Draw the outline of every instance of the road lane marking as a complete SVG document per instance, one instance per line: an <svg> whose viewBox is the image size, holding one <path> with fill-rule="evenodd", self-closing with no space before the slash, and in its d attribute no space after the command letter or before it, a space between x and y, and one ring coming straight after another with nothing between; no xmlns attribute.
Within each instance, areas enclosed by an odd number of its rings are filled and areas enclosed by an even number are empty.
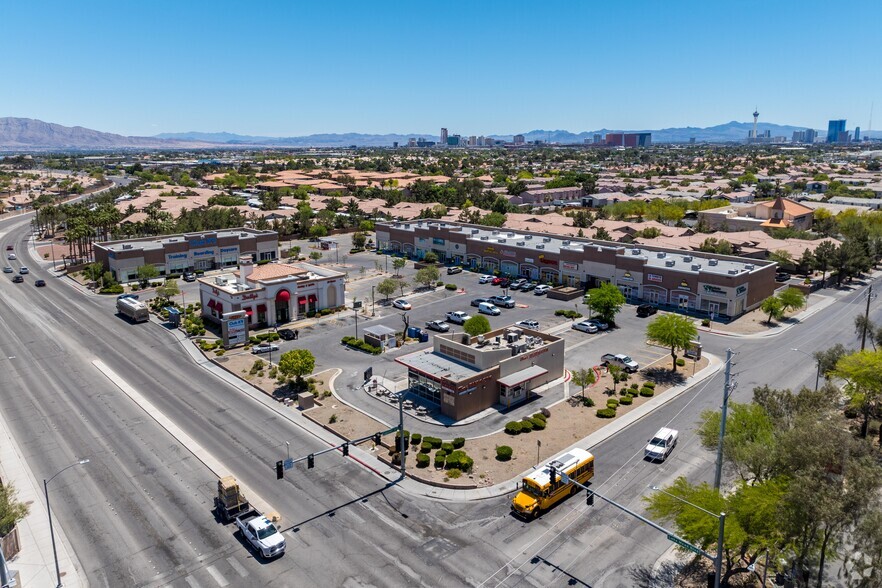
<svg viewBox="0 0 882 588"><path fill-rule="evenodd" d="M185 580L190 587L193 588L201 588L201 587L197 580L191 576L187 576L186 575Z"/></svg>
<svg viewBox="0 0 882 588"><path fill-rule="evenodd" d="M223 587L229 585L229 583L221 573L213 566L208 566L205 568L219 586Z"/></svg>
<svg viewBox="0 0 882 588"><path fill-rule="evenodd" d="M249 575L249 573L234 557L230 557L226 560L234 570L243 578Z"/></svg>

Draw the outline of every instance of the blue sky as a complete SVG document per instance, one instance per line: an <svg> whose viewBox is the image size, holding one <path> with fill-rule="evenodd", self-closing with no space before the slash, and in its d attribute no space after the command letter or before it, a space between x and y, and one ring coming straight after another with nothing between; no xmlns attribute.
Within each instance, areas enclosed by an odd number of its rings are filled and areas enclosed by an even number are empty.
<svg viewBox="0 0 882 588"><path fill-rule="evenodd" d="M826 128L828 118L848 118L848 127L867 126L871 103L876 102L876 128L882 127L882 76L877 75L882 50L875 33L882 20L882 2L759 1L519 1L515 0L327 2L130 1L0 2L0 52L3 56L0 116L19 116L131 135L197 130L287 136L325 132L436 133L442 125L462 135L503 134L539 129L591 130L707 126L735 120L747 121L756 104L762 121Z"/></svg>

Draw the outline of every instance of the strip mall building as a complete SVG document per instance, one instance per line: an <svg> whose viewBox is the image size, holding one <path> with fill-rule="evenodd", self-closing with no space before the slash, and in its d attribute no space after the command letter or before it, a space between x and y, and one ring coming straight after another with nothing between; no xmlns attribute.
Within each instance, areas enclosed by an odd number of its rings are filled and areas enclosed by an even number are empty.
<svg viewBox="0 0 882 588"><path fill-rule="evenodd" d="M274 231L245 228L232 229L103 242L93 244L96 262L101 263L121 283L137 280L138 268L144 265L153 265L161 276L182 273L188 271L205 271L238 265L240 256L247 255L255 262L277 259L278 234Z"/></svg>
<svg viewBox="0 0 882 588"><path fill-rule="evenodd" d="M776 290L775 275L777 265L773 262L737 257L577 238L562 238L531 232L506 230L452 222L418 220L376 224L376 239L379 250L391 254L400 253L420 260L431 250L443 261L480 271L527 278L557 285L591 288L603 282L614 283L632 303L647 302L662 307L726 319L738 316L758 306Z"/></svg>
<svg viewBox="0 0 882 588"><path fill-rule="evenodd" d="M240 260L240 270L198 279L203 317L219 324L225 313L236 311L245 311L249 328L282 324L309 316L316 311L344 305L345 277L343 273L306 263L272 263L254 267L249 256Z"/></svg>

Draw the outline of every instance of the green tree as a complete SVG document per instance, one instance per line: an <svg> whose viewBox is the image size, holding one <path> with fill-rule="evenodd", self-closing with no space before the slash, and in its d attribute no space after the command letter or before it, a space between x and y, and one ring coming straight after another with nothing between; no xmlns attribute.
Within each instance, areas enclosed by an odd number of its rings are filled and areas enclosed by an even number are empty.
<svg viewBox="0 0 882 588"><path fill-rule="evenodd" d="M495 211L487 214L481 217L478 223L482 225L496 227L502 227L507 219L506 215Z"/></svg>
<svg viewBox="0 0 882 588"><path fill-rule="evenodd" d="M399 288L401 297L402 296L404 296L404 290L410 285L406 280L402 279L397 279L399 280L396 280L398 288Z"/></svg>
<svg viewBox="0 0 882 588"><path fill-rule="evenodd" d="M730 402L726 422L726 434L723 441L723 461L730 466L743 481L749 483L762 482L768 479L775 473L774 436L774 424L764 408L754 403L747 404ZM718 447L721 416L721 411L709 410L701 414L697 434L704 448L714 452Z"/></svg>
<svg viewBox="0 0 882 588"><path fill-rule="evenodd" d="M319 224L312 226L309 230L309 234L310 238L314 240L323 237L327 236L328 230L326 226Z"/></svg>
<svg viewBox="0 0 882 588"><path fill-rule="evenodd" d="M430 251L425 254L422 261L428 264L433 264L438 262L438 255L435 253Z"/></svg>
<svg viewBox="0 0 882 588"><path fill-rule="evenodd" d="M593 238L597 240L608 241L613 241L612 237L606 229L602 227L597 227Z"/></svg>
<svg viewBox="0 0 882 588"><path fill-rule="evenodd" d="M475 336L484 334L490 331L491 327L488 319L484 316L479 314L470 318L463 323L463 330L471 336Z"/></svg>
<svg viewBox="0 0 882 588"><path fill-rule="evenodd" d="M784 313L784 306L780 299L776 296L772 296L763 301L760 308L763 312L769 316L767 324L771 325L773 319L780 319Z"/></svg>
<svg viewBox="0 0 882 588"><path fill-rule="evenodd" d="M826 280L826 274L831 265L836 252L836 246L830 241L822 241L816 248L814 252L815 269L822 271L822 285Z"/></svg>
<svg viewBox="0 0 882 588"><path fill-rule="evenodd" d="M305 349L294 349L282 354L279 360L278 367L279 373L288 379L295 378L298 384L302 384L303 376L310 374L315 368L315 359L312 353Z"/></svg>
<svg viewBox="0 0 882 588"><path fill-rule="evenodd" d="M90 280L96 282L101 279L104 269L102 263L92 263L85 266L83 270L84 275Z"/></svg>
<svg viewBox="0 0 882 588"><path fill-rule="evenodd" d="M156 267L151 264L147 264L137 267L137 276L143 288L148 284L149 280L153 279L159 276L159 273Z"/></svg>
<svg viewBox="0 0 882 588"><path fill-rule="evenodd" d="M156 288L156 293L160 296L169 300L180 293L180 289L176 280L172 279L167 279L164 283Z"/></svg>
<svg viewBox="0 0 882 588"><path fill-rule="evenodd" d="M321 259L323 255L320 251L315 251L315 250L311 252L310 251L309 258L315 262L316 262Z"/></svg>
<svg viewBox="0 0 882 588"><path fill-rule="evenodd" d="M380 294L384 296L386 300L395 292L398 287L398 281L394 279L390 278L386 278L380 282L377 286L377 290Z"/></svg>
<svg viewBox="0 0 882 588"><path fill-rule="evenodd" d="M432 286L439 280L440 276L438 268L434 266L422 267L417 271L414 278L415 282L421 284L427 288Z"/></svg>
<svg viewBox="0 0 882 588"><path fill-rule="evenodd" d="M849 550L845 553L843 564L844 575L849 588L874 588L882 585L882 508L877 507L869 513L857 524L851 537L854 544L861 547L857 549Z"/></svg>
<svg viewBox="0 0 882 588"><path fill-rule="evenodd" d="M11 532L14 526L28 514L30 507L26 504L17 500L17 492L13 484L7 481L0 485L0 536L4 536Z"/></svg>
<svg viewBox="0 0 882 588"><path fill-rule="evenodd" d="M363 249L365 245L366 239L366 235L362 232L355 232L352 236L352 244L354 248L359 249Z"/></svg>
<svg viewBox="0 0 882 588"><path fill-rule="evenodd" d="M575 370L571 371L571 380L573 384L581 387L582 397L585 397L585 387L593 385L596 381L596 377L595 372L591 369L580 368Z"/></svg>
<svg viewBox="0 0 882 588"><path fill-rule="evenodd" d="M588 307L603 320L611 324L615 324L615 318L626 301L624 296L620 290L614 285L610 283L603 283L597 288L589 290Z"/></svg>
<svg viewBox="0 0 882 588"><path fill-rule="evenodd" d="M847 381L844 390L850 401L851 405L860 410L863 416L863 420L860 434L862 438L867 436L871 416L878 413L882 399L882 351L859 351L842 357L836 365L833 375ZM880 439L882 439L882 428L880 428Z"/></svg>
<svg viewBox="0 0 882 588"><path fill-rule="evenodd" d="M647 325L647 338L651 341L671 349L672 363L672 371L676 372L677 368L676 364L677 356L676 351L679 349L686 350L697 335L697 329L693 321L687 317L675 314L662 314Z"/></svg>
<svg viewBox="0 0 882 588"><path fill-rule="evenodd" d="M613 382L613 386L612 393L615 394L617 389L617 384L623 381L623 377L625 377L625 373L622 368L616 365L609 364L607 367L608 372L612 378Z"/></svg>
<svg viewBox="0 0 882 588"><path fill-rule="evenodd" d="M395 276L400 276L400 270L404 268L407 263L407 259L402 257L397 257L393 259L392 265L395 270Z"/></svg>
<svg viewBox="0 0 882 588"><path fill-rule="evenodd" d="M805 296L802 291L796 288L789 287L778 295L778 299L780 300L782 307L784 311L800 309L805 306Z"/></svg>

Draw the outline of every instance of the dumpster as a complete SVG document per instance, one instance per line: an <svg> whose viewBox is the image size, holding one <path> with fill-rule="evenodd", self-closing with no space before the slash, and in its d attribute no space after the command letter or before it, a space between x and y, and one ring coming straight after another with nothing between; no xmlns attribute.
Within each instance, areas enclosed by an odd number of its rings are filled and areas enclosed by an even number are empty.
<svg viewBox="0 0 882 588"><path fill-rule="evenodd" d="M423 330L419 330L419 340L421 343L428 342L429 338L429 335L428 331Z"/></svg>
<svg viewBox="0 0 882 588"><path fill-rule="evenodd" d="M408 327L406 335L409 338L419 338L420 336L421 329L418 327Z"/></svg>

